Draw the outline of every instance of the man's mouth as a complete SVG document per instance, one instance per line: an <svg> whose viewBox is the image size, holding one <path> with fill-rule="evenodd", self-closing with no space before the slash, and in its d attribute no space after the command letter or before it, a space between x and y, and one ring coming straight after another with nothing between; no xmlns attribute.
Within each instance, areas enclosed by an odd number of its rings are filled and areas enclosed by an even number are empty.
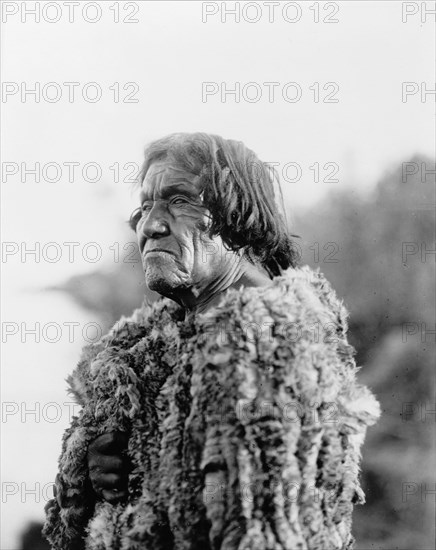
<svg viewBox="0 0 436 550"><path fill-rule="evenodd" d="M156 248L154 249L145 251L144 256L146 256L152 254L160 254L164 253L173 255L175 254L171 251L166 250L164 249Z"/></svg>

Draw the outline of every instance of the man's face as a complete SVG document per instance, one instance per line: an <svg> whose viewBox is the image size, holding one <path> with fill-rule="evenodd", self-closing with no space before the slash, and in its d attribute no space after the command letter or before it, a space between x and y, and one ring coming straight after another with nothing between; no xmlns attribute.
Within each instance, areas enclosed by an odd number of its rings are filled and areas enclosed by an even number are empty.
<svg viewBox="0 0 436 550"><path fill-rule="evenodd" d="M145 274L146 283L149 288L163 295L177 298L177 293L193 287L198 290L204 288L225 272L234 254L225 250L219 237L209 238L207 231L210 220L208 211L203 204L199 177L184 171L168 161L160 161L151 165L143 182L140 195L141 207L141 217L136 227L137 236Z"/></svg>

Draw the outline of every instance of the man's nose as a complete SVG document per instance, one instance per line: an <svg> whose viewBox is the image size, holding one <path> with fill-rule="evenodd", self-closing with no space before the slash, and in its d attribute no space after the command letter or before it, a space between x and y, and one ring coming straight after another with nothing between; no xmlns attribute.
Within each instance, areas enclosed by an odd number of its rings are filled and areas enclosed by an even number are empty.
<svg viewBox="0 0 436 550"><path fill-rule="evenodd" d="M158 239L170 235L170 228L168 218L168 213L164 205L155 202L153 206L145 218L144 222L140 225L138 235L138 242L141 253L142 252L147 239Z"/></svg>

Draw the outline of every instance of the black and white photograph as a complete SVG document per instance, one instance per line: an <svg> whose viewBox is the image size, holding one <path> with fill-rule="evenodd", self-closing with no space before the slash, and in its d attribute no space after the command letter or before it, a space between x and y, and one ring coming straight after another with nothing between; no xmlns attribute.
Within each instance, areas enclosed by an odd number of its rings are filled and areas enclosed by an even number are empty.
<svg viewBox="0 0 436 550"><path fill-rule="evenodd" d="M0 1L1 32L0 163L1 175L1 489L0 550L436 550L436 237L436 1L385 0L213 1L192 0Z"/></svg>

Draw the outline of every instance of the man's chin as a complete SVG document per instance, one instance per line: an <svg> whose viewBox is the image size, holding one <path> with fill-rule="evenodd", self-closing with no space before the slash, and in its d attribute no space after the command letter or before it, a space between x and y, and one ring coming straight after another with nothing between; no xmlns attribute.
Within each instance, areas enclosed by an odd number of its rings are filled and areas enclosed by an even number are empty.
<svg viewBox="0 0 436 550"><path fill-rule="evenodd" d="M177 292L178 288L186 286L188 278L186 274L175 272L165 261L165 265L156 265L154 261L152 265L148 265L145 270L145 281L148 288L164 296L170 296Z"/></svg>

